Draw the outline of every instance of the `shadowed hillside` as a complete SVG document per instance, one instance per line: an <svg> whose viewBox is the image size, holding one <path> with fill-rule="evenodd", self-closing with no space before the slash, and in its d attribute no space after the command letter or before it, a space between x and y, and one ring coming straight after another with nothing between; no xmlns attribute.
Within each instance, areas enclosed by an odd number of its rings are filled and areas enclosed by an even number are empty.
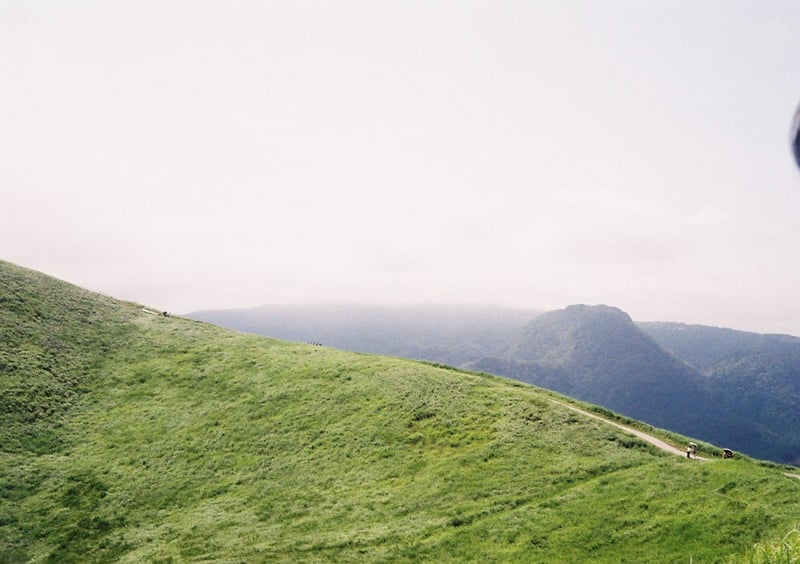
<svg viewBox="0 0 800 564"><path fill-rule="evenodd" d="M714 433L714 440L758 457L800 465L800 339L786 335L765 335L719 328L671 323L640 323L640 327L662 346L702 372L706 386L715 399L712 411L723 424Z"/></svg>
<svg viewBox="0 0 800 564"><path fill-rule="evenodd" d="M62 416L87 392L94 377L107 356L125 345L127 337L133 332L131 322L138 313L134 307L122 306L116 302L46 276L38 275L10 264L0 262L0 392L0 443L5 452L47 454L58 452L63 448L64 435L61 429Z"/></svg>
<svg viewBox="0 0 800 564"><path fill-rule="evenodd" d="M704 373L712 373L715 367L732 359L737 359L753 355L795 355L800 347L800 338L788 335L772 334L762 334L708 326L661 322L639 322L638 326L661 346Z"/></svg>
<svg viewBox="0 0 800 564"><path fill-rule="evenodd" d="M0 455L0 561L413 561L485 561L489 560L618 562L713 561L763 540L780 538L800 514L800 481L784 476L781 469L743 459L697 462L662 452L623 431L550 401L552 394L517 382L404 360L358 354L240 334L189 320L163 317L0 262L3 396L3 420L8 426Z"/></svg>

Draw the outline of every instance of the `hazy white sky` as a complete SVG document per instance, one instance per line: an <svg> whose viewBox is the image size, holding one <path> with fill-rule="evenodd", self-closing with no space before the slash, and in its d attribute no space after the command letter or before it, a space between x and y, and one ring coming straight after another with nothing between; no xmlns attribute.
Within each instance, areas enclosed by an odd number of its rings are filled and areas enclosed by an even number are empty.
<svg viewBox="0 0 800 564"><path fill-rule="evenodd" d="M490 304L555 309L574 303L604 303L620 307L637 320L669 320L800 335L800 178L789 153L788 128L800 98L800 2L788 1L318 1L94 1L0 0L0 257L105 293L175 312L274 303L317 302Z"/></svg>

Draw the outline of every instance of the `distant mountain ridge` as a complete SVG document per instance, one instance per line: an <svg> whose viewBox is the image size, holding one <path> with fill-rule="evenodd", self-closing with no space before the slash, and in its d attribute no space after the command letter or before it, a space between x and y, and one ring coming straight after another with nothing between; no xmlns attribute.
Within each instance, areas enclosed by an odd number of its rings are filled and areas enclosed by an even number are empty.
<svg viewBox="0 0 800 564"><path fill-rule="evenodd" d="M797 350L800 346L800 337L782 334L764 334L702 325L665 322L641 322L636 324L664 348L700 370L705 372L713 369L716 364L734 358L763 353L782 353Z"/></svg>
<svg viewBox="0 0 800 564"><path fill-rule="evenodd" d="M298 342L317 342L351 351L386 355L437 362L458 366L482 357L495 354L512 340L527 323L541 312L536 310L493 307L411 305L407 306L382 306L334 304L314 305L267 305L251 308L200 311L187 314L190 318L212 323L227 328Z"/></svg>
<svg viewBox="0 0 800 564"><path fill-rule="evenodd" d="M704 384L715 402L712 410L717 414L715 427L712 432L717 441L733 445L756 456L784 462L800 463L800 338L778 334L762 334L696 325L669 323L640 323L640 327L663 347L681 358L702 373Z"/></svg>

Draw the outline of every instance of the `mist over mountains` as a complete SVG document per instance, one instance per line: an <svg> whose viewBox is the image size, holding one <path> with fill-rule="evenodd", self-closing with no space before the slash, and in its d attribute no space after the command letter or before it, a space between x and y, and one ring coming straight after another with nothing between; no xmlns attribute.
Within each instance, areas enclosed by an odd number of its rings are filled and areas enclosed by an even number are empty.
<svg viewBox="0 0 800 564"><path fill-rule="evenodd" d="M188 314L188 317L236 330L298 342L316 342L350 351L388 355L443 363L458 366L493 354L507 346L531 320L542 312L536 310L489 307L431 306L299 305L266 305L252 308L201 311Z"/></svg>
<svg viewBox="0 0 800 564"><path fill-rule="evenodd" d="M624 312L615 307L576 305L552 312L490 308L431 307L265 306L258 308L196 312L188 317L271 337L306 342L319 342L347 350L421 359L506 376L591 402L654 425L707 440L761 458L796 464L800 461L800 338L786 335L767 335L703 326L661 322L636 323Z"/></svg>

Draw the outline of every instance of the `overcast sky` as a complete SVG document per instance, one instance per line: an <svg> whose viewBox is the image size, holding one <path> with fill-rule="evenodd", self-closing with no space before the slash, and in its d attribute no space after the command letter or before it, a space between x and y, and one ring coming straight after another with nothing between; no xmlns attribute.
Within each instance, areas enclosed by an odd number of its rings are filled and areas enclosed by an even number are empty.
<svg viewBox="0 0 800 564"><path fill-rule="evenodd" d="M677 321L800 335L800 176L790 156L788 130L800 97L800 2L786 1L291 1L93 1L0 0L0 257L97 291L179 313L202 309L300 302L485 304L553 309L576 303L615 305L637 320Z"/></svg>

